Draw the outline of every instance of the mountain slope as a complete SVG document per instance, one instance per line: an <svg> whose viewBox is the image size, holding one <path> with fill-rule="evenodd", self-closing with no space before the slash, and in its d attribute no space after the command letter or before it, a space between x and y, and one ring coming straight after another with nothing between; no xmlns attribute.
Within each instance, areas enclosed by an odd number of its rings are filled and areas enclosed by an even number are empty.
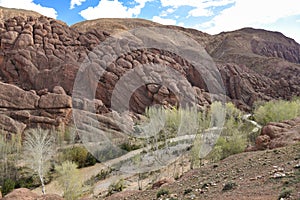
<svg viewBox="0 0 300 200"><path fill-rule="evenodd" d="M4 20L0 25L0 38L1 42L0 57L0 76L1 86L9 97L0 97L0 105L2 117L9 121L13 126L19 127L11 130L21 130L38 124L58 126L62 122L68 123L70 119L72 106L84 107L86 100L79 100L71 105L70 100L73 90L73 86L78 70L85 59L94 64L87 71L89 76L93 75L94 71L107 66L105 72L98 82L95 97L98 103L96 112L100 114L109 112L111 108L111 98L115 86L122 77L133 68L150 64L156 64L168 66L182 74L186 82L186 86L174 79L174 88L166 88L154 83L138 88L132 96L130 102L130 110L136 113L143 113L146 107L155 104L174 105L178 104L178 99L173 92L178 90L178 87L192 87L200 107L210 104L213 98L220 98L219 94L211 95L205 80L207 74L212 74L209 68L203 69L199 73L189 61L174 53L158 49L138 49L125 55L120 55L110 64L106 66L107 50L96 49L114 37L113 33L140 27L153 27L176 31L184 34L198 42L210 55L214 60L223 80L226 92L226 101L233 101L240 109L249 110L256 100L269 100L278 98L289 99L300 94L300 86L299 44L279 33L248 28L216 35L211 35L192 29L174 26L165 26L142 19L103 19L81 22L70 27L62 22L26 11L25 15L34 15L30 17L15 17ZM27 102L30 107L7 104L6 98L14 99L16 95L8 92L17 86L19 94L28 94L30 90L34 95L37 103ZM149 31L144 37L157 43L166 42L160 34ZM1 8L1 13L10 13L8 17L14 14L18 16L25 11ZM51 96L55 99L61 99L55 103L49 101L39 106L40 99L46 99L45 95ZM89 82L86 86L85 92L89 92L93 83ZM158 80L162 79L166 74L156 73ZM213 85L218 82L214 76L209 84ZM109 46L111 53L116 52L113 46ZM130 42L126 41L123 48L127 48ZM150 72L144 71L145 76L149 76ZM64 96L56 97L53 93ZM123 93L129 92L127 87ZM7 130L8 126L1 125ZM169 38L167 33L163 37ZM61 86L61 90L56 89Z"/></svg>
<svg viewBox="0 0 300 200"><path fill-rule="evenodd" d="M231 156L217 163L212 163L190 171L185 174L173 183L163 185L161 188L142 191L123 192L113 195L106 199L115 200L129 199L133 200L144 199L171 199L172 197L176 199L194 199L213 200L217 199L232 200L236 199L247 200L272 200L279 199L280 195L287 194L283 199L300 199L299 189L300 185L300 171L299 167L300 153L300 144L298 144L274 150L270 150L254 152L248 152ZM163 189L170 194L157 198L157 194Z"/></svg>

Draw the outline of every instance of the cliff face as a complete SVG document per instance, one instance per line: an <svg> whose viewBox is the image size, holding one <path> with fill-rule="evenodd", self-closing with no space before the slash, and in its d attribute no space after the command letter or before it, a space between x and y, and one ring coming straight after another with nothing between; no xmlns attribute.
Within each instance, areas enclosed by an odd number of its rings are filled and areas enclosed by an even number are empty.
<svg viewBox="0 0 300 200"><path fill-rule="evenodd" d="M196 30L172 26L166 26L140 19L102 19L84 22L68 27L65 23L30 12L0 8L0 39L1 43L0 56L0 85L1 89L0 102L0 128L12 132L21 132L26 128L39 125L52 126L63 126L70 122L72 105L83 107L90 103L96 104L96 113L100 115L111 111L111 97L118 81L131 70L147 64L157 64L166 66L177 71L186 79L184 83L174 79L170 87L155 84L155 80L150 81L145 85L138 88L130 98L130 110L136 113L142 113L146 107L155 104L162 104L166 106L179 104L178 99L174 92L185 87L193 88L193 93L197 98L199 106L209 105L212 101L208 87L205 83L204 78L208 69L198 72L190 62L174 53L157 49L140 49L118 56L106 69L97 83L95 99L81 100L72 103L71 97L75 78L82 63L86 60L94 64L88 69L93 76L93 68L99 69L106 65L105 55L117 50L111 47L101 51L95 48L114 36L111 34L142 27L153 27L166 28L177 31L190 37L204 47L216 63L224 84L226 92L226 100L230 100L243 109L249 110L255 100L269 100L275 98L283 98L288 99L296 95L300 95L299 60L299 44L281 34L248 28L212 36ZM153 34L148 36L155 42L164 41L159 35ZM158 69L155 73L157 80L164 79L164 74ZM140 72L141 78L155 72L147 71ZM122 47L127 49L130 45L130 41L125 41Z"/></svg>

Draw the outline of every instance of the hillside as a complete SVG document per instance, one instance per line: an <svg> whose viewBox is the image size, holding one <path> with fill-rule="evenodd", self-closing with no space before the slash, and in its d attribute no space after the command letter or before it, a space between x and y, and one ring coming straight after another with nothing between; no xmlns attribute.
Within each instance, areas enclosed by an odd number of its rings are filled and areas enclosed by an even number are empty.
<svg viewBox="0 0 300 200"><path fill-rule="evenodd" d="M300 148L300 144L289 146L290 147L281 148L274 150L270 150L255 152L248 152L231 156L217 163L213 163L203 166L199 169L189 171L173 183L168 183L156 189L151 189L141 192L137 191L129 192L123 192L113 195L107 199L111 200L128 199L135 200L139 199L171 199L172 197L175 199L204 199L213 200L217 199L232 200L236 199L247 200L275 200L286 191L289 191L289 197L283 197L283 199L291 199L296 200L300 198L299 187L300 189L300 170L299 166ZM157 198L157 194L164 189L169 195L163 195L159 198Z"/></svg>
<svg viewBox="0 0 300 200"><path fill-rule="evenodd" d="M38 127L56 130L64 133L69 131L70 127L76 126L76 133L95 156L99 147L109 151L108 145L116 146L127 142L134 137L137 142L144 133L138 127L139 123L145 119L145 109L158 104L166 108L183 107L195 104L198 111L204 111L211 106L214 101L231 102L238 108L246 112L251 112L257 102L279 99L289 100L300 95L300 44L280 33L258 29L248 28L212 35L193 29L175 26L167 26L141 19L100 19L82 22L69 26L62 22L31 11L4 8L0 7L0 130L9 137L13 134L24 136L26 130ZM300 198L297 192L299 185L299 134L300 120L298 118L288 121L268 124L264 127L256 147L261 150L286 146L280 149L255 152L248 152L230 157L218 163L207 164L196 170L190 171L181 178L166 187L170 194L167 198L190 199L277 199L284 186L290 189L291 199ZM155 199L159 189L135 192L128 199ZM221 191L228 182L234 182L232 191ZM117 199L126 196L126 192L110 197ZM277 172L286 176L272 178ZM110 160L110 151L104 161Z"/></svg>
<svg viewBox="0 0 300 200"><path fill-rule="evenodd" d="M268 100L276 98L289 99L293 96L298 96L300 91L299 82L299 44L281 34L262 30L257 30L248 28L212 36L192 29L170 26L164 26L144 20L136 19L129 20L119 19L104 19L82 22L70 27L59 21L45 17L16 17L8 19L2 22L1 35L1 52L0 63L1 91L7 91L0 100L2 111L1 117L9 122L10 130L18 130L22 132L26 127L33 127L38 124L59 126L61 124L68 124L71 106L70 97L77 71L82 63L97 45L109 38L109 31L128 30L132 28L155 26L177 31L199 42L213 58L222 77L225 88L227 100L232 100L240 109L249 110L256 100ZM193 87L200 106L208 105L211 100L209 88L205 82L206 76L200 75L190 63L179 56L162 51L148 50L139 50L135 53L131 53L123 58L116 59L101 79L97 87L96 98L102 102L97 112L104 113L110 109L110 99L114 86L123 75L134 66L141 66L147 63L157 63L169 66L183 74L188 81L189 87ZM135 112L142 113L146 107L156 103L162 104L164 102L173 105L177 104L173 94L174 90L163 91L149 90L149 87L141 87L131 99L130 108ZM30 102L21 102L25 105L20 105L14 94L8 93L13 88L20 95L33 95L35 100ZM46 99L46 96L57 99L55 105L37 105L39 100ZM162 42L160 34L153 34L149 37L155 42ZM1 12L15 12L15 10L1 8ZM56 91L52 94L55 86L62 87L62 90ZM93 52L101 61L102 53ZM8 126L2 124L1 128L8 131ZM32 94L27 93L31 90L37 91ZM19 10L16 16L24 12ZM214 81L219 82L214 74ZM4 99L12 99L9 103ZM42 108L39 111L33 108ZM156 57L160 59L152 60ZM99 63L95 67L100 67Z"/></svg>

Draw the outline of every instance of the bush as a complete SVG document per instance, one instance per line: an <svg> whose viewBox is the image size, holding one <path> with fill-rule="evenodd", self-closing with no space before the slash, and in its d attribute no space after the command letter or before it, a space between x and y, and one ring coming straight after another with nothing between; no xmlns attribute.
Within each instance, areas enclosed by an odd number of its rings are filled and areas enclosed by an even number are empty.
<svg viewBox="0 0 300 200"><path fill-rule="evenodd" d="M226 183L223 188L222 191L228 191L233 189L237 187L237 184L233 182L228 182L230 183Z"/></svg>
<svg viewBox="0 0 300 200"><path fill-rule="evenodd" d="M169 193L169 191L165 189L161 189L157 192L157 196L156 194L157 198L158 198L162 196L170 194Z"/></svg>
<svg viewBox="0 0 300 200"><path fill-rule="evenodd" d="M193 190L190 188L184 190L184 195L191 193Z"/></svg>
<svg viewBox="0 0 300 200"><path fill-rule="evenodd" d="M87 149L81 146L73 146L72 148L64 149L63 150L61 155L59 159L62 162L67 160L73 162L77 164L79 168L90 166L94 165L97 161L95 157L88 152Z"/></svg>
<svg viewBox="0 0 300 200"><path fill-rule="evenodd" d="M4 183L1 190L3 195L5 195L12 191L15 187L15 181L14 181L11 179L6 179L4 182Z"/></svg>
<svg viewBox="0 0 300 200"><path fill-rule="evenodd" d="M55 168L59 175L58 182L62 189L64 193L64 198L67 200L75 200L82 196L84 192L84 189L79 172L75 163L68 161L64 161L61 166L56 166L56 168Z"/></svg>
<svg viewBox="0 0 300 200"><path fill-rule="evenodd" d="M121 149L124 150L128 151L128 152L136 150L141 148L141 145L133 144L132 144L128 142L124 142L126 143L122 143L120 146Z"/></svg>
<svg viewBox="0 0 300 200"><path fill-rule="evenodd" d="M109 188L108 189L108 195L111 195L116 192L120 192L123 191L123 190L125 187L124 179L121 179L115 183L110 184Z"/></svg>
<svg viewBox="0 0 300 200"><path fill-rule="evenodd" d="M282 199L283 198L289 198L291 195L293 191L292 189L288 188L283 188L283 189L280 194L278 198L278 200Z"/></svg>
<svg viewBox="0 0 300 200"><path fill-rule="evenodd" d="M246 138L238 135L237 133L236 135L229 137L222 137L224 136L219 137L216 143L215 148L212 152L212 154L214 158L214 160L221 160L228 157L228 156L240 153L244 151L246 146Z"/></svg>
<svg viewBox="0 0 300 200"><path fill-rule="evenodd" d="M280 122L280 121L292 119L300 115L300 100L295 99L297 100L287 101L281 100L271 101L263 103L259 103L261 104L255 108L254 113L254 117L256 122L262 125L266 125L269 122Z"/></svg>
<svg viewBox="0 0 300 200"><path fill-rule="evenodd" d="M223 116L224 123L223 128L221 134L217 140L212 151L208 154L208 158L214 161L217 161L225 158L231 155L243 152L246 147L248 142L250 141L249 135L248 133L255 127L251 124L245 123L242 118L244 114L231 103L226 103L224 107L218 102L212 104L216 111L219 110L224 109L225 112ZM221 120L220 116L214 118L218 119L220 125L222 118ZM195 148L197 147L192 147Z"/></svg>

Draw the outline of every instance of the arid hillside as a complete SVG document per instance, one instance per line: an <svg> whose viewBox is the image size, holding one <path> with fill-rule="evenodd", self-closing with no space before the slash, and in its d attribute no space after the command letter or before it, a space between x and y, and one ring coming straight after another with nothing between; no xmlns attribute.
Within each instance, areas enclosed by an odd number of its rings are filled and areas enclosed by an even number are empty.
<svg viewBox="0 0 300 200"><path fill-rule="evenodd" d="M1 118L8 123L0 123L2 129L14 132L21 132L25 129L40 124L48 126L59 126L69 123L72 104L71 98L74 81L78 70L85 59L92 63L94 68L107 67L105 72L99 80L95 97L98 103L97 113L108 113L111 106L111 95L116 84L124 74L133 68L147 64L159 64L169 66L182 74L186 80L187 87L192 87L197 98L199 106L209 105L212 100L211 92L205 80L207 74L211 74L209 66L199 72L189 61L174 53L155 49L137 49L124 55L120 55L107 66L104 57L106 52L93 51L98 46L109 39L114 38L113 34L128 30L144 27L157 27L177 31L198 42L209 54L215 62L225 88L226 100L232 101L240 108L248 111L256 100L270 100L276 98L289 99L293 96L299 95L299 44L279 33L247 28L231 32L222 33L218 35L209 35L196 30L173 26L166 26L140 19L103 19L81 22L70 27L59 21L26 11L1 8L3 15L0 27L1 50L0 57L0 73L2 94L0 100ZM179 85L175 80L173 89L162 87L158 84L148 84L136 90L130 101L130 109L135 112L142 113L146 107L157 103L173 105L179 104L174 91L180 90ZM161 34L150 34L146 37L151 37L154 42L161 42ZM213 85L218 82L218 76L214 76L209 84ZM162 77L158 73L158 80Z"/></svg>
<svg viewBox="0 0 300 200"><path fill-rule="evenodd" d="M161 105L165 108L185 107L194 104L198 111L204 112L216 101L231 102L246 114L251 113L258 102L280 99L290 100L300 96L300 44L280 33L258 29L248 28L212 35L193 29L175 26L167 26L142 19L100 19L82 22L69 26L61 21L46 17L35 12L0 7L0 130L10 138L12 134L19 134L23 137L26 130L38 127L65 132L75 123L77 136L90 136L88 142L94 142L94 136L88 133L109 133L108 140L100 141L103 146L111 144L110 139L119 145L132 139L131 133L143 133L136 126L145 119L145 111L149 106ZM187 173L177 180L160 188L143 191L127 191L113 195L109 199L276 199L282 195L283 199L299 199L299 162L300 158L299 145L300 117L290 120L267 124L262 127L261 135L257 134L256 146L244 153L232 156L216 163L203 164L200 168ZM55 199L59 196L40 197L24 188L3 199L14 199L16 195L27 193L35 198ZM141 147L136 151L146 150Z"/></svg>

